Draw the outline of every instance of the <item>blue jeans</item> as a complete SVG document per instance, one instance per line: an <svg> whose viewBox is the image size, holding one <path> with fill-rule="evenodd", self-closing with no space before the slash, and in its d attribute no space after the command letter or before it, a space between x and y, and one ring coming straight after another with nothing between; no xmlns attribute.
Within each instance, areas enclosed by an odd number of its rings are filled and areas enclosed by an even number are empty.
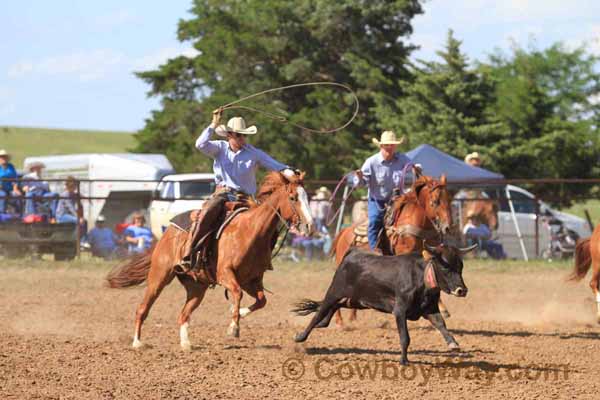
<svg viewBox="0 0 600 400"><path fill-rule="evenodd" d="M385 206L387 203L387 201L381 200L377 200L369 197L368 202L368 238L370 248L373 250L377 247L377 241L380 230L383 228L383 221L385 214Z"/></svg>
<svg viewBox="0 0 600 400"><path fill-rule="evenodd" d="M26 196L25 205L25 215L34 214L38 214L38 206L43 202L48 202L49 205L50 217L53 217L55 213L58 195L58 193L48 192L42 194L33 192L27 192L25 198ZM37 197L39 198L34 200L33 197ZM43 197L42 199L38 197Z"/></svg>
<svg viewBox="0 0 600 400"><path fill-rule="evenodd" d="M78 217L69 214L65 214L58 217L57 218L57 223L78 223L79 220Z"/></svg>

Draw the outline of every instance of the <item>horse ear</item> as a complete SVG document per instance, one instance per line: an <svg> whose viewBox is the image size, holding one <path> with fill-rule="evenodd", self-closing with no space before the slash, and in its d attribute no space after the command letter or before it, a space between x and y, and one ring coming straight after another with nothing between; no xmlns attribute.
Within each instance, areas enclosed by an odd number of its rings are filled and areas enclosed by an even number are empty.
<svg viewBox="0 0 600 400"><path fill-rule="evenodd" d="M433 257L431 253L426 250L423 250L422 253L423 259L426 261L428 261Z"/></svg>
<svg viewBox="0 0 600 400"><path fill-rule="evenodd" d="M304 171L300 171L299 177L299 181L302 182L303 182L304 178L306 174L306 172Z"/></svg>
<svg viewBox="0 0 600 400"><path fill-rule="evenodd" d="M440 184L444 186L445 186L447 182L446 175L444 174L443 173L440 179Z"/></svg>

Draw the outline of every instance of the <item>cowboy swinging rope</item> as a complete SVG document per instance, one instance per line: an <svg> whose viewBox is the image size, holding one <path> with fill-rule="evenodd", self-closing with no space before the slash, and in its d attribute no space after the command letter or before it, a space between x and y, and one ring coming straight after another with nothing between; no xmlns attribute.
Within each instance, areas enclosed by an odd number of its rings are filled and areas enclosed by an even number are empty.
<svg viewBox="0 0 600 400"><path fill-rule="evenodd" d="M223 110L232 109L241 109L262 114L283 124L288 124L306 131L316 133L333 133L341 130L350 125L357 116L359 111L359 100L355 92L349 86L335 82L310 82L308 83L302 83L264 90L242 98L224 105L218 108ZM342 88L351 94L352 97L355 104L354 112L350 119L342 125L333 129L312 129L290 121L288 117L283 115L269 112L255 108L236 104L267 94L302 87L309 87L311 86L333 86Z"/></svg>

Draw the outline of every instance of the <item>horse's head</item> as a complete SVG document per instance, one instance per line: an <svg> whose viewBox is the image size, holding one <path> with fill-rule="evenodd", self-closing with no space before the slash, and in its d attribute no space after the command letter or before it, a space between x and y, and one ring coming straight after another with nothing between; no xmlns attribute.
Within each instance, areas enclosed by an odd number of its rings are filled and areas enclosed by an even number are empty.
<svg viewBox="0 0 600 400"><path fill-rule="evenodd" d="M275 173L268 174L257 196L261 202L267 197L279 193L285 194L280 197L276 207L281 217L293 226L297 227L299 230L308 235L312 233L314 224L310 210L308 196L303 186L304 172L298 172L295 176L287 177L280 173Z"/></svg>
<svg viewBox="0 0 600 400"><path fill-rule="evenodd" d="M447 190L446 181L446 176L442 175L439 181L423 175L422 175L414 182L413 189L417 196L419 204L425 211L426 216L432 223L437 231L444 235L448 234L453 223L450 200L450 196Z"/></svg>

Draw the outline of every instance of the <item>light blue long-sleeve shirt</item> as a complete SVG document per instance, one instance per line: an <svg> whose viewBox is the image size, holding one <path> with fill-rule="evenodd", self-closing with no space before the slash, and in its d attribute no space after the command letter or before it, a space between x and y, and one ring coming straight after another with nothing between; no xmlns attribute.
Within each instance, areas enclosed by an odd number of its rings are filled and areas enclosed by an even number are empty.
<svg viewBox="0 0 600 400"><path fill-rule="evenodd" d="M215 181L217 185L224 185L232 189L243 192L249 195L254 195L256 191L256 171L259 165L269 170L280 171L290 167L275 160L264 152L247 143L237 152L231 150L227 141L221 140L209 140L214 130L210 125L202 133L198 138L196 142L196 147L205 154L214 159L213 168L215 176Z"/></svg>
<svg viewBox="0 0 600 400"><path fill-rule="evenodd" d="M380 151L367 159L361 168L363 175L362 181L355 175L353 181L354 186L368 185L368 196L377 200L388 201L391 197L394 189L400 187L403 169L411 161L406 155L399 153L395 153L393 158L389 161L385 161Z"/></svg>

